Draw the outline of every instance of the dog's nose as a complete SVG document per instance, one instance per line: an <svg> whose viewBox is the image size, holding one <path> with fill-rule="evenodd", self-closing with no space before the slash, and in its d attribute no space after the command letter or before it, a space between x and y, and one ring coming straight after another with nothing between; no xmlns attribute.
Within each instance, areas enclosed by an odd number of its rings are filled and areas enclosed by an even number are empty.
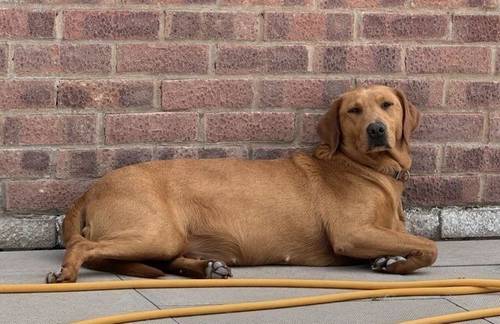
<svg viewBox="0 0 500 324"><path fill-rule="evenodd" d="M384 123L380 122L376 122L369 124L367 128L367 132L370 138L374 139L379 138L385 135L386 131L386 127Z"/></svg>

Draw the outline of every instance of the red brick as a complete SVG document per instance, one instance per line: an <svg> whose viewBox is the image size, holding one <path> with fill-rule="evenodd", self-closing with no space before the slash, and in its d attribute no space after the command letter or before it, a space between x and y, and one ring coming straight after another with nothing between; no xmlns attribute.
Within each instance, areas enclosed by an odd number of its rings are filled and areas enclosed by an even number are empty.
<svg viewBox="0 0 500 324"><path fill-rule="evenodd" d="M98 155L99 171L101 175L102 175L111 170L116 169L130 165L150 161L153 159L153 148L114 148L112 149L103 149L98 151Z"/></svg>
<svg viewBox="0 0 500 324"><path fill-rule="evenodd" d="M439 152L438 146L428 145L411 145L412 163L411 172L416 174L435 173L437 170L437 160Z"/></svg>
<svg viewBox="0 0 500 324"><path fill-rule="evenodd" d="M462 205L478 203L479 199L480 181L478 176L464 176L460 177L452 176L413 176L410 180L406 188L406 196L410 205L427 206L439 206Z"/></svg>
<svg viewBox="0 0 500 324"><path fill-rule="evenodd" d="M256 46L220 46L218 49L216 65L216 73L223 74L269 73L307 72L308 56L306 47L302 46L276 46L272 47Z"/></svg>
<svg viewBox="0 0 500 324"><path fill-rule="evenodd" d="M490 142L491 141L500 142L500 116L498 116L492 115L491 117L490 115L489 135Z"/></svg>
<svg viewBox="0 0 500 324"><path fill-rule="evenodd" d="M499 204L500 202L500 175L487 175L485 181L483 194L482 201L483 202L491 204Z"/></svg>
<svg viewBox="0 0 500 324"><path fill-rule="evenodd" d="M199 158L198 154L199 148L195 147L156 147L155 153L156 159L162 160L181 159L197 159Z"/></svg>
<svg viewBox="0 0 500 324"><path fill-rule="evenodd" d="M452 36L454 40L462 42L500 42L500 15L453 15L453 21Z"/></svg>
<svg viewBox="0 0 500 324"><path fill-rule="evenodd" d="M295 114L287 112L256 112L254 113L209 113L205 115L206 119L206 131L207 141L212 142L252 141L274 141L289 142L293 140L294 136L294 128Z"/></svg>
<svg viewBox="0 0 500 324"><path fill-rule="evenodd" d="M147 4L168 5L207 5L211 4L215 5L216 4L216 0L123 0L121 1L125 4Z"/></svg>
<svg viewBox="0 0 500 324"><path fill-rule="evenodd" d="M266 40L290 40L294 41L329 40L333 41L338 40L347 40L351 39L353 30L353 16L350 14L332 14L310 13L296 13L273 12L265 14L264 19L265 31L264 36Z"/></svg>
<svg viewBox="0 0 500 324"><path fill-rule="evenodd" d="M381 84L402 90L405 94L408 100L420 109L427 109L442 106L442 101L444 85L444 80L412 79L357 79L357 85L362 86L377 84Z"/></svg>
<svg viewBox="0 0 500 324"><path fill-rule="evenodd" d="M313 0L221 0L220 4L225 6L229 5L244 6L273 6L279 7L302 6L313 6Z"/></svg>
<svg viewBox="0 0 500 324"><path fill-rule="evenodd" d="M179 159L207 159L220 158L243 159L248 159L248 150L243 147L238 146L236 147L165 147L161 147L157 149L157 158L162 160Z"/></svg>
<svg viewBox="0 0 500 324"><path fill-rule="evenodd" d="M86 81L63 81L59 84L58 95L58 106L61 108L93 108L110 110L111 109L130 108L151 107L153 104L154 90L152 81L100 81L88 80Z"/></svg>
<svg viewBox="0 0 500 324"><path fill-rule="evenodd" d="M207 73L208 65L208 46L204 45L176 45L168 44L164 45L150 44L146 45L140 44L128 45L118 46L117 53L117 72L124 72L151 73L171 73L202 74Z"/></svg>
<svg viewBox="0 0 500 324"><path fill-rule="evenodd" d="M24 81L0 80L0 96L3 100L0 100L0 110L19 109L53 108L55 107L55 86L53 81L29 80Z"/></svg>
<svg viewBox="0 0 500 324"><path fill-rule="evenodd" d="M408 48L406 52L406 69L408 73L490 73L491 52L489 48L481 47L455 47L445 46L443 47L418 47Z"/></svg>
<svg viewBox="0 0 500 324"><path fill-rule="evenodd" d="M330 80L307 79L303 80L263 80L258 83L258 91L260 95L258 106L264 108L269 108L273 107L280 108L324 108L328 107L333 98L338 96L351 88L351 83L347 80Z"/></svg>
<svg viewBox="0 0 500 324"><path fill-rule="evenodd" d="M500 147L490 146L481 146L477 145L471 146L458 146L447 146L445 149L445 159L443 169L444 171L453 172L500 172Z"/></svg>
<svg viewBox="0 0 500 324"><path fill-rule="evenodd" d="M76 144L94 144L96 141L96 117L92 115L19 115L19 116L4 117L4 126L3 131L5 144L14 145L43 145Z"/></svg>
<svg viewBox="0 0 500 324"><path fill-rule="evenodd" d="M166 39L185 39L208 40L256 40L258 33L258 17L256 13L250 13L210 12L206 12L202 13L196 12L167 12L166 21Z"/></svg>
<svg viewBox="0 0 500 324"><path fill-rule="evenodd" d="M389 14L367 14L362 17L361 32L362 36L369 39L380 39L384 40L391 39L414 40L442 39L447 36L448 28L448 20L446 16L442 15L425 15L421 14L415 15Z"/></svg>
<svg viewBox="0 0 500 324"><path fill-rule="evenodd" d="M172 81L162 81L162 105L164 110L175 110L203 108L247 108L252 105L253 97L252 82L248 80L172 80Z"/></svg>
<svg viewBox="0 0 500 324"><path fill-rule="evenodd" d="M305 113L303 117L301 136L301 143L312 144L316 144L320 141L319 137L317 133L317 126L321 117L323 116L323 114L317 113Z"/></svg>
<svg viewBox="0 0 500 324"><path fill-rule="evenodd" d="M59 150L57 157L57 165L56 174L58 178L90 178L103 176L108 171L130 165L152 160L153 156L153 148L107 148L105 149L69 150Z"/></svg>
<svg viewBox="0 0 500 324"><path fill-rule="evenodd" d="M469 7L474 8L485 8L487 9L496 7L496 0L445 0L447 1L439 0L410 0L410 6L416 8L425 8L456 9L460 9Z"/></svg>
<svg viewBox="0 0 500 324"><path fill-rule="evenodd" d="M16 74L43 75L49 75L65 73L106 73L111 71L111 47L107 45L24 45L20 46L16 46L14 50L14 68Z"/></svg>
<svg viewBox="0 0 500 324"><path fill-rule="evenodd" d="M401 48L397 46L373 45L367 45L347 46L343 45L341 46L317 47L314 56L314 71L319 72L357 73L378 73L401 72Z"/></svg>
<svg viewBox="0 0 500 324"><path fill-rule="evenodd" d="M11 177L42 177L49 176L51 172L51 160L49 151L41 150L31 150L5 149L0 151L0 178Z"/></svg>
<svg viewBox="0 0 500 324"><path fill-rule="evenodd" d="M400 7L404 6L405 0L321 0L319 3L320 8L328 9L333 8L368 8L389 7Z"/></svg>
<svg viewBox="0 0 500 324"><path fill-rule="evenodd" d="M479 141L482 137L484 117L479 114L424 114L421 119L420 125L416 130L413 136L413 138L420 141L433 142L464 142Z"/></svg>
<svg viewBox="0 0 500 324"><path fill-rule="evenodd" d="M57 152L56 176L59 178L88 178L100 176L99 167L99 162L97 158L97 153L95 149L89 150L61 150Z"/></svg>
<svg viewBox="0 0 500 324"><path fill-rule="evenodd" d="M145 113L143 114L117 114L107 115L105 119L105 136L107 144L140 143L153 143L194 141L197 137L197 129L198 117L196 113Z"/></svg>
<svg viewBox="0 0 500 324"><path fill-rule="evenodd" d="M151 12L143 11L139 12L121 11L85 11L78 10L74 11L64 11L64 39L103 39L122 40L137 39L141 40L150 39L158 39L159 29L159 22L160 16L158 12Z"/></svg>
<svg viewBox="0 0 500 324"><path fill-rule="evenodd" d="M40 181L12 181L6 183L6 208L8 211L29 212L39 212L44 211L63 212L80 196L90 187L91 182L87 180L42 180Z"/></svg>
<svg viewBox="0 0 500 324"><path fill-rule="evenodd" d="M247 149L240 147L224 147L220 148L212 147L205 147L198 150L198 158L203 159L225 158L238 159L244 159L248 158L248 153Z"/></svg>
<svg viewBox="0 0 500 324"><path fill-rule="evenodd" d="M290 158L295 154L299 152L304 152L308 149L289 147L285 148L267 147L259 147L253 149L253 154L252 158L255 160L262 160L283 159Z"/></svg>
<svg viewBox="0 0 500 324"><path fill-rule="evenodd" d="M37 4L60 5L67 5L71 4L82 5L80 4L87 5L112 5L116 4L121 0L65 0L18 0L17 3L28 4Z"/></svg>
<svg viewBox="0 0 500 324"><path fill-rule="evenodd" d="M500 82L476 81L450 81L448 88L446 102L450 109L458 109L475 111L484 108L494 110L498 108L500 104Z"/></svg>
<svg viewBox="0 0 500 324"><path fill-rule="evenodd" d="M44 38L54 38L54 24L56 13L49 11L10 9L0 9L0 38L18 39L27 38L33 38L37 39Z"/></svg>

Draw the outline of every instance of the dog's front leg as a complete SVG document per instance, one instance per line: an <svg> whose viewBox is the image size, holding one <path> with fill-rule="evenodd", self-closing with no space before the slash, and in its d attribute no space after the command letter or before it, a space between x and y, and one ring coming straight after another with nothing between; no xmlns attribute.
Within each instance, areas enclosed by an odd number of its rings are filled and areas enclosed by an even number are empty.
<svg viewBox="0 0 500 324"><path fill-rule="evenodd" d="M367 225L350 231L337 231L333 235L333 249L336 254L365 259L374 259L382 257L395 256L402 256L405 258L389 258L385 260L392 260L384 264L382 268L385 272L401 274L405 274L410 273L420 268L432 265L435 261L437 257L437 248L435 242L422 237L418 237L410 234L371 225Z"/></svg>

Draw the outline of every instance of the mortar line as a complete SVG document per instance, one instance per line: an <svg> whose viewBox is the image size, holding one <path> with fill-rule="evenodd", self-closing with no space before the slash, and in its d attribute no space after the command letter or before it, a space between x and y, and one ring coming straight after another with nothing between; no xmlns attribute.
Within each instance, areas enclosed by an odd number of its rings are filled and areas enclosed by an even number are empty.
<svg viewBox="0 0 500 324"><path fill-rule="evenodd" d="M117 46L116 44L112 44L110 45L111 53L110 62L111 66L111 70L109 74L111 80L116 78L117 70Z"/></svg>
<svg viewBox="0 0 500 324"><path fill-rule="evenodd" d="M459 308L460 308L466 311L468 311L470 310L466 308L455 302L450 299L449 298L451 297L444 296L444 298L443 299L458 307ZM486 318L481 318L481 320L483 320L489 323L494 323L490 321Z"/></svg>
<svg viewBox="0 0 500 324"><path fill-rule="evenodd" d="M122 11L126 10L140 12L144 11L157 12L158 10L187 11L194 11L220 9L228 11L240 11L244 10L251 11L257 11L263 8L267 10L277 10L287 12L303 12L306 10L313 10L314 6L308 5L284 7L279 5L261 6L263 5L255 6L242 5L226 6L215 4L209 4L205 5L197 4L191 5L187 8L182 4L171 5L143 4L129 4L120 3L116 4L96 6L92 4L64 4L60 5L48 4L23 4L22 8L28 10L46 10L50 11L59 10L85 10L90 12L101 11ZM355 8L361 10L365 10L371 13L391 14L406 9L405 15L416 14L420 14L437 15L435 14L446 15L452 10L454 14L463 15L480 15L493 16L498 14L498 10L485 9L478 7L473 7L452 9L448 8L416 7L407 7L405 5L397 7L371 8L367 7L363 8ZM338 12L347 13L352 12L352 8L326 8L321 10L325 12ZM19 8L17 1L12 3L1 3L0 8Z"/></svg>
<svg viewBox="0 0 500 324"><path fill-rule="evenodd" d="M352 41L359 41L360 39L359 35L360 31L360 27L362 16L360 18L360 14L356 9L353 13L353 18Z"/></svg>
<svg viewBox="0 0 500 324"><path fill-rule="evenodd" d="M63 40L64 36L64 27L63 14L64 10L62 8L56 12L56 15L54 21L54 25L55 39L59 41Z"/></svg>
<svg viewBox="0 0 500 324"><path fill-rule="evenodd" d="M162 9L158 17L159 21L158 40L161 41L165 40L166 38L165 26L166 18L166 11Z"/></svg>
<svg viewBox="0 0 500 324"><path fill-rule="evenodd" d="M151 300L137 289L133 289L133 290L145 299L150 303L156 308L159 310L160 310L162 309Z"/></svg>
<svg viewBox="0 0 500 324"><path fill-rule="evenodd" d="M479 173L479 190L478 194L479 202L483 202L484 193L486 185L485 186L486 179L486 175L483 173Z"/></svg>
<svg viewBox="0 0 500 324"><path fill-rule="evenodd" d="M6 77L9 79L13 78L15 76L14 69L14 44L13 44L9 42L5 44L7 44L7 73Z"/></svg>
<svg viewBox="0 0 500 324"><path fill-rule="evenodd" d="M497 48L493 46L491 49L491 56L492 54L491 60L491 64L492 74L495 75L496 71L496 65L497 53L498 49ZM500 72L499 70L498 72Z"/></svg>

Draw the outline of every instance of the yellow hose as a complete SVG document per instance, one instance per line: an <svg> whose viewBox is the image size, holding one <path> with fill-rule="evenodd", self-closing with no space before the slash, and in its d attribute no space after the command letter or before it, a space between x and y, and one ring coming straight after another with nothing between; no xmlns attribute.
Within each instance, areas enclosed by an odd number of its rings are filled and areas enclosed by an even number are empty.
<svg viewBox="0 0 500 324"><path fill-rule="evenodd" d="M462 312L458 313L425 318L417 320L409 321L402 322L401 324L430 324L451 323L481 318L491 317L500 315L500 306L495 308L488 308L471 311Z"/></svg>
<svg viewBox="0 0 500 324"><path fill-rule="evenodd" d="M176 280L161 280L149 279L145 280L111 281L51 284L8 284L0 285L0 293L26 293L49 292L86 291L125 289L174 288L239 287L281 287L359 289L364 289L365 291L352 292L264 301L232 304L190 307L130 313L105 317L78 322L79 323L120 323L152 319L235 312L250 311L302 306L352 300L382 297L437 295L456 295L486 293L500 291L500 280L490 279L456 279L421 281L387 282L320 280L274 279L223 279L193 280L188 279ZM410 323L444 323L458 320L454 318L474 319L500 315L500 308L495 308L435 317L436 322L428 322L434 318L422 319Z"/></svg>

